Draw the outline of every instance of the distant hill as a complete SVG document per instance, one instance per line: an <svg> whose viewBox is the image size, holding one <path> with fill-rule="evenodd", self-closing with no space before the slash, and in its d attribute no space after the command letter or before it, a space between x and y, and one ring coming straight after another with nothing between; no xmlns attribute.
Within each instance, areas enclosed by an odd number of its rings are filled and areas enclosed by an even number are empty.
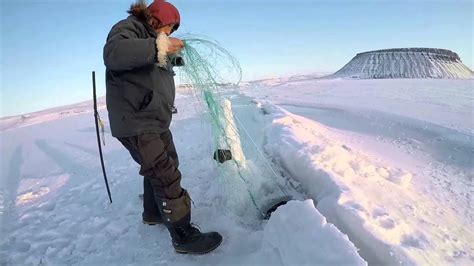
<svg viewBox="0 0 474 266"><path fill-rule="evenodd" d="M329 78L348 78L371 79L413 78L429 78L452 79L466 79L473 78L474 74L467 66L463 64L459 56L454 52L445 49L423 48L399 48L395 49L388 49L365 52L357 54L353 59L337 72L329 76Z"/></svg>

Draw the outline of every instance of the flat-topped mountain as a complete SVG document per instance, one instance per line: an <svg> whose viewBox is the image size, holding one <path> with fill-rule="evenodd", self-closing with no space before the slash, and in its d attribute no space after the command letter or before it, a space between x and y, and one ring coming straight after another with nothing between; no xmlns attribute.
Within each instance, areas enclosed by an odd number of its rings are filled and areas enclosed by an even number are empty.
<svg viewBox="0 0 474 266"><path fill-rule="evenodd" d="M372 79L411 78L435 78L458 79L466 79L473 78L474 74L467 66L463 64L459 56L454 52L445 49L423 48L398 48L394 49L388 49L365 52L357 54L353 59L337 72L329 76L331 78L349 78Z"/></svg>

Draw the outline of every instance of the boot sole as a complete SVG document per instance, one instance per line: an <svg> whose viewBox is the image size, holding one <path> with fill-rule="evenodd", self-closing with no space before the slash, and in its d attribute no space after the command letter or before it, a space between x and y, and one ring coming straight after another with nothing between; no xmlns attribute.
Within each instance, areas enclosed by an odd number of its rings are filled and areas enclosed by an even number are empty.
<svg viewBox="0 0 474 266"><path fill-rule="evenodd" d="M219 243L218 243L213 247L207 250L200 252L190 252L182 250L179 250L175 248L175 251L180 254L186 254L197 255L201 255L206 254L214 250L219 247L222 242L222 238Z"/></svg>
<svg viewBox="0 0 474 266"><path fill-rule="evenodd" d="M150 225L151 226L156 225L163 224L163 222L152 222L142 221L143 224Z"/></svg>

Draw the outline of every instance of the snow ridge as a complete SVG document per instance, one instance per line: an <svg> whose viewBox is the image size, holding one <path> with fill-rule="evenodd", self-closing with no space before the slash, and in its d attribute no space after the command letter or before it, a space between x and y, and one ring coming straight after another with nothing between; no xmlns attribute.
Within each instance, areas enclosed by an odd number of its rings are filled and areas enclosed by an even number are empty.
<svg viewBox="0 0 474 266"><path fill-rule="evenodd" d="M348 235L350 240L359 249L359 254L370 264L379 265L412 264L443 264L456 262L461 265L468 264L473 259L468 256L471 246L472 233L468 232L465 221L456 216L454 210L448 209L421 193L412 183L412 178L420 178L408 171L387 165L368 156L340 142L332 130L318 123L291 113L280 107L264 103L262 112L273 115L272 127L267 134L268 139L265 149L284 170L291 177L301 184L301 189L311 198L315 200L318 211L342 232Z"/></svg>

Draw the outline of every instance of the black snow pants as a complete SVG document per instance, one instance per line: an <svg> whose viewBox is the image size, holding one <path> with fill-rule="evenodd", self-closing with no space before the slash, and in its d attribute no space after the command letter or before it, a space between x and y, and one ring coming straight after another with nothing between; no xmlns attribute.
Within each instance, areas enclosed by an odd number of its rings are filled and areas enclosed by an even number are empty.
<svg viewBox="0 0 474 266"><path fill-rule="evenodd" d="M153 133L145 133L137 136L118 138L121 143L125 146L130 153L133 159L141 166L139 172L144 178L143 183L144 191L143 204L144 212L152 216L161 216L167 227L190 223L191 200L188 193L181 186L181 174L178 169L179 161L171 132L168 130L161 134Z"/></svg>

